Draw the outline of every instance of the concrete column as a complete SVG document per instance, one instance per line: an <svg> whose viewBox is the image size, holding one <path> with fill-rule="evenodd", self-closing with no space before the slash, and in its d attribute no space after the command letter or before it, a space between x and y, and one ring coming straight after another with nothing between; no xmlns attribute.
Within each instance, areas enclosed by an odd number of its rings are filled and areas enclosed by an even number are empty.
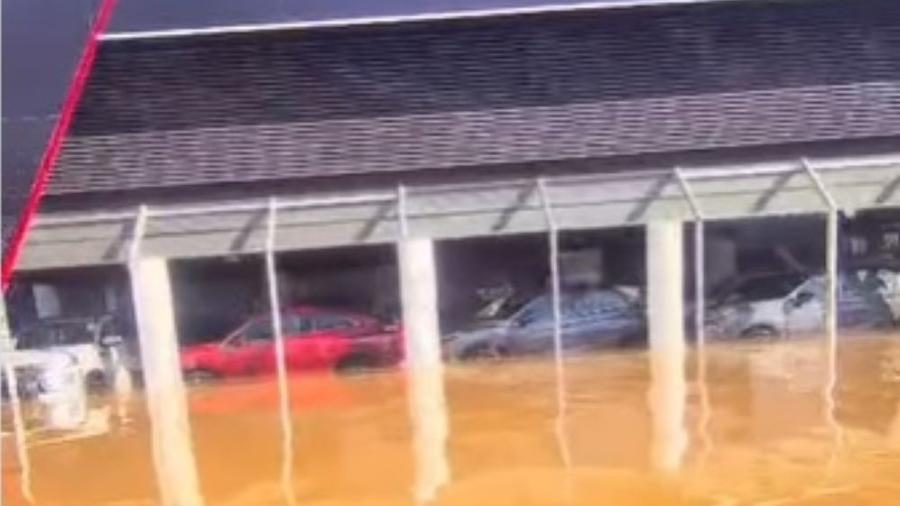
<svg viewBox="0 0 900 506"><path fill-rule="evenodd" d="M135 313L141 350L141 359L148 410L150 417L153 455L161 504L165 506L193 506L202 504L190 431L186 394L181 372L172 294L167 261L161 258L142 258L132 262L130 269Z"/></svg>
<svg viewBox="0 0 900 506"><path fill-rule="evenodd" d="M438 315L437 282L433 242L428 239L407 239L398 244L402 309L403 321L406 339L405 343L406 361L410 367L421 368L441 367L441 352Z"/></svg>
<svg viewBox="0 0 900 506"><path fill-rule="evenodd" d="M0 369L0 373L5 378L9 399L9 412L12 418L17 464L19 468L18 478L19 490L11 490L15 478L6 484L11 495L17 492L21 494L22 502L34 503L34 499L31 487L31 473L30 458L27 446L27 439L19 395L19 390L16 373L15 346L10 331L4 294L0 293Z"/></svg>
<svg viewBox="0 0 900 506"><path fill-rule="evenodd" d="M429 502L435 499L439 488L449 480L449 470L446 447L448 432L447 410L444 390L438 314L437 283L433 242L428 239L407 239L398 243L398 250L405 348L405 360L408 377L408 398L413 434L413 440L416 474L413 492L417 503Z"/></svg>
<svg viewBox="0 0 900 506"><path fill-rule="evenodd" d="M657 469L666 472L675 471L680 467L687 444L687 435L684 423L686 395L683 293L684 275L682 223L675 221L649 223L647 227L647 299L651 372L651 385L648 397L652 418L652 462Z"/></svg>

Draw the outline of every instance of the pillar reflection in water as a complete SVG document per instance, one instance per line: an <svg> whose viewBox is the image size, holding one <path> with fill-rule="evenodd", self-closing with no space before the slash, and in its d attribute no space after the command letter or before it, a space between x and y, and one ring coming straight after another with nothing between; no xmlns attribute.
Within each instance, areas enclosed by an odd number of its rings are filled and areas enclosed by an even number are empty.
<svg viewBox="0 0 900 506"><path fill-rule="evenodd" d="M698 341L695 352L697 361L695 381L699 404L699 411L697 425L697 436L700 442L700 460L705 463L706 459L712 451L714 445L710 428L712 417L712 409L709 390L708 379L707 352L705 343Z"/></svg>
<svg viewBox="0 0 900 506"><path fill-rule="evenodd" d="M10 363L10 358L4 357L2 364L2 373L5 378L9 396L10 408L12 419L17 462L21 470L19 476L19 487L22 498L30 503L34 502L33 494L31 488L31 469L21 405L18 393L19 389L14 365Z"/></svg>
<svg viewBox="0 0 900 506"><path fill-rule="evenodd" d="M839 286L838 263L838 240L839 218L836 205L829 197L820 179L814 175L814 180L828 200L832 210L828 213L826 221L826 243L827 285L826 332L827 336L826 345L827 368L823 393L826 421L831 432L833 441L830 463L834 463L838 452L843 444L843 428L837 420L835 415L836 405L835 393L838 379L838 348L837 344L838 336L838 298Z"/></svg>
<svg viewBox="0 0 900 506"><path fill-rule="evenodd" d="M687 388L685 373L686 350L683 325L683 266L682 223L673 221L650 223L647 227L647 256L649 351L651 382L648 397L652 420L651 462L657 470L665 472L676 472L681 466L687 446L687 433L684 422Z"/></svg>
<svg viewBox="0 0 900 506"><path fill-rule="evenodd" d="M887 356L883 359L884 369L881 371L882 377L888 378L891 382L900 383L900 342L893 342L887 351ZM900 450L900 403L898 403L895 413L888 427L886 436L887 444L889 448L896 451Z"/></svg>
<svg viewBox="0 0 900 506"><path fill-rule="evenodd" d="M441 486L449 481L450 475L446 449L448 434L448 418L446 405L438 323L436 275L434 261L433 241L426 239L407 239L398 244L405 343L405 356L408 385L408 399L413 435L413 447L416 473L413 493L417 503L426 503L435 499Z"/></svg>
<svg viewBox="0 0 900 506"><path fill-rule="evenodd" d="M160 503L165 506L194 506L204 504L200 492L192 443L185 388L181 373L173 303L167 261L161 258L132 259L130 267L143 373L152 440L152 450Z"/></svg>
<svg viewBox="0 0 900 506"><path fill-rule="evenodd" d="M116 417L120 425L126 425L130 423L129 406L133 397L134 387L130 371L126 367L118 348L114 346L109 348L110 358L110 375L113 379L112 383Z"/></svg>

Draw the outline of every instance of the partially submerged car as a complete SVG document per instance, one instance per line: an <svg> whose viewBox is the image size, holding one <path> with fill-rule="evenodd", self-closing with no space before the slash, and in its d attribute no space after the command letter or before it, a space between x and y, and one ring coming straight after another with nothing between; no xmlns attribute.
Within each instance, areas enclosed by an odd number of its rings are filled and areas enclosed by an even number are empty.
<svg viewBox="0 0 900 506"><path fill-rule="evenodd" d="M3 368L2 395L4 400L9 399L12 392L7 370L13 372L15 379L15 391L20 400L29 401L30 406L38 408L41 425L45 428L60 430L77 428L87 417L87 386L82 371L75 356L63 350L47 350L11 350L0 352L0 364Z"/></svg>
<svg viewBox="0 0 900 506"><path fill-rule="evenodd" d="M126 360L124 340L111 315L93 317L52 318L40 320L18 331L14 336L17 350L24 351L35 351L58 352L71 357L88 387L95 388L111 385L118 360Z"/></svg>
<svg viewBox="0 0 900 506"><path fill-rule="evenodd" d="M308 306L298 306L282 311L281 318L287 368L292 371L326 369L351 370L391 365L399 361L402 356L402 338L398 328L386 325L374 317L337 309ZM181 365L186 381L193 383L203 382L217 378L271 374L276 371L276 352L272 322L270 315L262 315L250 319L220 341L186 346L181 351Z"/></svg>
<svg viewBox="0 0 900 506"><path fill-rule="evenodd" d="M631 297L615 289L597 289L586 291L570 291L561 293L560 302L562 347L567 350L601 348L619 345L644 336L645 325L642 308ZM513 315L490 326L481 326L449 334L443 338L444 353L449 358L466 360L471 358L545 352L554 350L554 325L553 300L551 294L544 294L532 300Z"/></svg>
<svg viewBox="0 0 900 506"><path fill-rule="evenodd" d="M734 282L714 295L707 317L707 332L710 336L719 338L782 337L820 331L825 328L826 302L826 280L824 274L784 273L771 273L744 277ZM845 272L839 274L838 293L838 324L841 328L864 329L886 328L893 325L892 311L877 288L877 284L868 282L865 273Z"/></svg>

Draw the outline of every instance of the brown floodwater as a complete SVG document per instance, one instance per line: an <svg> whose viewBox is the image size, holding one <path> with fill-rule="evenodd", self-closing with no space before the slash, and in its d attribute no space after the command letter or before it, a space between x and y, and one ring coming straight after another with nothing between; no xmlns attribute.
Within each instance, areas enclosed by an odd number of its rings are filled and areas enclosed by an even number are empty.
<svg viewBox="0 0 900 506"><path fill-rule="evenodd" d="M639 351L597 353L566 358L562 384L552 359L536 358L447 366L443 374L446 401L409 403L411 380L402 369L355 376L309 375L290 378L294 438L290 488L297 505L402 505L423 502L439 505L797 505L900 504L900 336L847 338L840 342L834 369L823 341L710 345L705 355L706 374L697 376L697 356L689 352L684 395L652 372L647 354ZM29 478L36 505L150 505L159 503L149 421L140 396L119 404L112 398L95 398L89 427L77 434L29 433ZM191 436L202 498L207 505L278 505L288 503L281 478L283 459L276 385L269 379L217 384L193 389L189 395ZM22 469L16 461L11 437L4 436L3 481L5 504L21 504Z"/></svg>

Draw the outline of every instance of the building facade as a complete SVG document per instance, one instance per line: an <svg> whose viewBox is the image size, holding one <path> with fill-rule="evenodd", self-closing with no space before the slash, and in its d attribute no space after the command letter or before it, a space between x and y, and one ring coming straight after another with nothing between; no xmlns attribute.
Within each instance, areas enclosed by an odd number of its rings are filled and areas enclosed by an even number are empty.
<svg viewBox="0 0 900 506"><path fill-rule="evenodd" d="M243 30L107 33L20 264L21 279L52 278L58 270L124 266L139 242L141 255L171 259L259 256L266 248L266 220L274 198L277 214L275 250L282 252L392 243L405 236L438 240L546 232L548 199L558 228L580 230L641 226L653 220L725 220L744 217L821 214L830 210L808 169L819 174L839 207L853 212L895 205L900 164L900 7L894 1L720 2L550 12L307 27L280 25ZM682 179L689 179L696 206L687 197ZM785 240L808 241L786 231Z"/></svg>

